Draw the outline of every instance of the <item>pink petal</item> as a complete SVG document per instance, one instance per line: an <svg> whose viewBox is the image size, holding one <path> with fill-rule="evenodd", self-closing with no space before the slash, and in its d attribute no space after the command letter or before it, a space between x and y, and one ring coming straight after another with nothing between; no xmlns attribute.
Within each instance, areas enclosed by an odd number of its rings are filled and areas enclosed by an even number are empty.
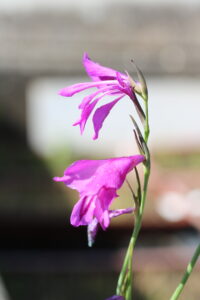
<svg viewBox="0 0 200 300"><path fill-rule="evenodd" d="M121 187L127 175L136 165L145 160L145 157L142 155L137 155L133 156L114 158L102 160L81 160L74 163L65 170L63 177L55 177L54 180L57 181L62 181L69 187L76 190L85 195L96 195L100 190L103 187L113 188L117 190Z"/></svg>
<svg viewBox="0 0 200 300"><path fill-rule="evenodd" d="M96 88L103 86L117 84L117 81L111 80L110 81L106 81L106 83L101 81L91 82L80 83L65 87L66 88L61 89L59 93L61 96L70 97L77 93L78 93L86 89L92 88L94 87L98 87Z"/></svg>
<svg viewBox="0 0 200 300"><path fill-rule="evenodd" d="M93 177L91 181L88 181L87 185L85 186L86 190L91 191L93 191L93 193L97 193L100 188L103 187L118 189L121 187L126 177L127 173L128 173L139 163L143 161L144 161L145 157L142 155L136 155L134 156L124 157L108 159L102 161L101 165L97 168L96 169Z"/></svg>
<svg viewBox="0 0 200 300"><path fill-rule="evenodd" d="M104 187L99 191L96 201L96 206L94 212L95 217L96 217L99 222L101 226L104 230L108 227L110 222L109 213L108 209L110 205L114 198L118 197L117 193L116 195L116 190L112 188L112 189Z"/></svg>
<svg viewBox="0 0 200 300"><path fill-rule="evenodd" d="M104 95L108 94L112 94L112 95L116 93L120 93L118 86L113 84L114 85L105 86L107 87L102 87L93 93L90 94L83 98L83 99L80 105L79 104L79 109L84 109L86 105L88 105L98 94L103 93L104 93Z"/></svg>
<svg viewBox="0 0 200 300"><path fill-rule="evenodd" d="M86 190L86 186L90 183L93 178L94 174L96 173L98 168L102 165L102 161L100 160L79 160L70 165L65 171L63 177L54 177L53 180L56 181L64 182L67 186L73 189L75 189L81 193L82 193Z"/></svg>
<svg viewBox="0 0 200 300"><path fill-rule="evenodd" d="M123 214L125 214L132 213L134 210L134 208L132 207L128 208L122 209L113 210L110 210L109 212L109 216L110 218L114 218L119 216Z"/></svg>
<svg viewBox="0 0 200 300"><path fill-rule="evenodd" d="M96 99L91 103L86 106L85 107L82 112L81 115L81 116L80 120L76 121L73 125L73 126L80 125L80 128L81 134L83 133L86 123L90 115L100 98L100 97Z"/></svg>
<svg viewBox="0 0 200 300"><path fill-rule="evenodd" d="M63 182L67 181L68 177L66 176L62 176L64 177L53 177L53 180L57 182Z"/></svg>
<svg viewBox="0 0 200 300"><path fill-rule="evenodd" d="M124 76L120 76L122 75L118 72L116 72L116 77L119 83L123 88L127 86L127 79L125 83L124 80Z"/></svg>
<svg viewBox="0 0 200 300"><path fill-rule="evenodd" d="M86 123L88 119L94 108L100 99L101 99L107 95L119 94L119 92L108 91L105 89L107 91L97 98L91 103L86 104L86 101L84 106L83 106L80 120L76 121L73 125L73 126L80 125L80 128L81 134L83 133ZM89 98L88 101L89 103Z"/></svg>
<svg viewBox="0 0 200 300"><path fill-rule="evenodd" d="M72 211L71 217L70 220L71 224L76 227L82 225L86 225L90 224L93 218L94 211L95 207L95 204L94 197L90 197L84 196L76 203Z"/></svg>
<svg viewBox="0 0 200 300"><path fill-rule="evenodd" d="M94 218L90 224L89 224L87 228L88 244L89 247L92 247L93 243L94 245L95 240L99 227L99 223L96 217L94 217ZM120 216L120 215L125 214L132 213L134 210L134 208L132 207L124 209L110 210L108 211L109 219ZM110 223L107 223L107 228L109 224ZM105 223L104 221L104 225L106 225ZM115 197L110 196L113 198ZM112 200L111 201L112 203ZM108 205L109 207L109 204ZM108 207L107 208L108 210Z"/></svg>
<svg viewBox="0 0 200 300"><path fill-rule="evenodd" d="M105 81L114 79L113 80L117 79L116 78L116 73L117 71L113 69L102 66L99 64L95 62L90 59L87 53L84 53L83 59L83 63L86 71L89 77L94 81L100 80ZM122 76L126 76L124 75L122 74Z"/></svg>
<svg viewBox="0 0 200 300"><path fill-rule="evenodd" d="M124 95L121 96L113 101L98 108L95 112L93 118L93 123L95 134L93 137L93 139L97 139L98 137L99 131L102 127L104 121L110 112L111 110L118 101L124 97Z"/></svg>
<svg viewBox="0 0 200 300"><path fill-rule="evenodd" d="M86 105L88 105L98 94L106 92L108 89L108 87L104 88L101 88L96 91L95 92L90 94L83 98L83 99L79 106L79 109L84 109Z"/></svg>

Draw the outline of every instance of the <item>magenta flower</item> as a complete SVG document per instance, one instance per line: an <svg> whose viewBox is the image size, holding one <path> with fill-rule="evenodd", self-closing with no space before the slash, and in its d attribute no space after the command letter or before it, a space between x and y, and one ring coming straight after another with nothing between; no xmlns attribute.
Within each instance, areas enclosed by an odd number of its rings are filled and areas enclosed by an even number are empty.
<svg viewBox="0 0 200 300"><path fill-rule="evenodd" d="M125 96L128 95L135 105L140 114L144 117L144 114L140 105L136 97L132 83L133 82L128 75L124 74L112 69L102 66L95 62L90 59L86 53L85 53L83 57L83 64L87 73L93 82L88 82L75 84L62 89L59 94L65 97L70 97L77 93L90 88L96 87L98 89L96 91L91 93L83 99L79 107L81 110L81 114L80 119L73 124L74 126L79 124L81 133L82 134L88 119L97 104L103 97L108 96L113 96L116 98L108 103L101 106L95 110L93 117L94 134L93 139L98 139L99 132L102 127L104 121L113 107Z"/></svg>
<svg viewBox="0 0 200 300"><path fill-rule="evenodd" d="M109 226L110 220L117 212L109 211L109 207L114 199L118 196L116 192L122 185L124 183L126 176L136 165L145 160L144 155L134 155L136 156L123 157L100 160L84 160L76 161L65 170L63 177L54 177L54 181L64 182L67 186L78 191L80 195L80 199L75 205L72 212L70 221L73 226L90 225L95 218L104 230Z"/></svg>

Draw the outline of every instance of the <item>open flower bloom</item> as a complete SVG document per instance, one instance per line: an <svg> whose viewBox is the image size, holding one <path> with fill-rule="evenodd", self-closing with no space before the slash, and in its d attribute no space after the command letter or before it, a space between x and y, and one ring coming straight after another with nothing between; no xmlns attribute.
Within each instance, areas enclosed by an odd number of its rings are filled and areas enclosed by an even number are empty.
<svg viewBox="0 0 200 300"><path fill-rule="evenodd" d="M79 200L75 205L72 212L70 221L73 226L90 225L95 218L104 230L109 226L110 218L116 214L120 214L121 213L109 211L109 208L113 200L118 196L116 192L122 185L124 183L126 176L136 165L145 160L144 155L134 155L136 156L123 157L100 160L84 160L76 161L65 170L63 177L54 177L54 181L64 182L67 186L78 191L80 196Z"/></svg>
<svg viewBox="0 0 200 300"><path fill-rule="evenodd" d="M135 105L140 115L144 116L142 109L137 99L129 76L112 69L102 66L95 62L90 59L86 53L85 53L83 57L83 64L87 73L93 82L87 82L75 84L62 89L59 94L65 97L70 97L84 90L96 87L98 89L92 92L84 98L78 108L81 109L81 114L80 119L73 124L74 126L79 124L80 128L81 134L83 133L86 123L91 113L95 110L93 118L94 134L93 139L98 139L99 132L102 127L104 121L113 107L125 96L128 95ZM95 109L95 107L100 100L106 96L113 96L114 100Z"/></svg>

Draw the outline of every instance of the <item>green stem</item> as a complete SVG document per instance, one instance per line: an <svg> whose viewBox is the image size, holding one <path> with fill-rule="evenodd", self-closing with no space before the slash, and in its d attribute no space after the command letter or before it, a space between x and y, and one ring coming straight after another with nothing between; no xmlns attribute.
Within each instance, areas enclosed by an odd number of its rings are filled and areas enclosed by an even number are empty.
<svg viewBox="0 0 200 300"><path fill-rule="evenodd" d="M195 265L200 254L200 243L197 247L191 260L187 267L187 268L183 276L181 281L174 292L170 299L171 300L177 300L181 293L191 273L192 272Z"/></svg>
<svg viewBox="0 0 200 300"><path fill-rule="evenodd" d="M134 228L129 244L125 257L118 281L116 293L118 295L122 295L124 296L126 300L131 300L132 298L132 270L133 252L139 232L142 224L142 220L144 209L147 193L148 182L150 173L150 155L148 151L147 151L145 164L144 167L144 178L143 189L142 191L140 205L138 209L135 214L135 223ZM149 102L145 101L145 109L146 119L144 131L144 137L145 143L147 143L149 135L148 111L148 103Z"/></svg>

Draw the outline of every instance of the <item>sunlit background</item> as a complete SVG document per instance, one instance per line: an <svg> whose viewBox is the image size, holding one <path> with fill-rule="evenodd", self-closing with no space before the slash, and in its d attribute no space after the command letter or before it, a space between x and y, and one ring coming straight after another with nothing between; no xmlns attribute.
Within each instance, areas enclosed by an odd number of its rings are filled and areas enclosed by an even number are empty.
<svg viewBox="0 0 200 300"><path fill-rule="evenodd" d="M136 249L134 262L135 300L156 300L169 299L178 282L199 238L200 218L200 38L200 2L196 0L191 1L127 0L82 1L0 0L0 121L1 125L0 186L1 191L0 206L0 300L78 300L101 300L113 295L124 252L131 234L132 217L123 216L114 220L107 232L99 232L94 249L87 248L86 228L72 228L69 223L70 210L77 199L77 193L68 189L64 185L52 182L52 176L61 176L65 168L73 161L82 158L101 158L130 155L138 151L135 143L129 114L135 114L131 100L125 98L115 107L105 122L98 140L92 141L93 131L91 120L87 121L87 130L80 136L79 128L71 126L79 117L78 106L86 91L69 98L60 97L57 91L70 84L88 81L82 63L82 55L86 51L92 59L106 66L122 71L127 70L136 79L136 71L129 61L133 58L143 71L148 82L151 133L150 146L152 153L152 173L143 226ZM200 265L199 263L188 283L181 299L199 300L200 291L199 287ZM120 193L120 198L115 201L114 207L131 206L131 195L125 184Z"/></svg>

